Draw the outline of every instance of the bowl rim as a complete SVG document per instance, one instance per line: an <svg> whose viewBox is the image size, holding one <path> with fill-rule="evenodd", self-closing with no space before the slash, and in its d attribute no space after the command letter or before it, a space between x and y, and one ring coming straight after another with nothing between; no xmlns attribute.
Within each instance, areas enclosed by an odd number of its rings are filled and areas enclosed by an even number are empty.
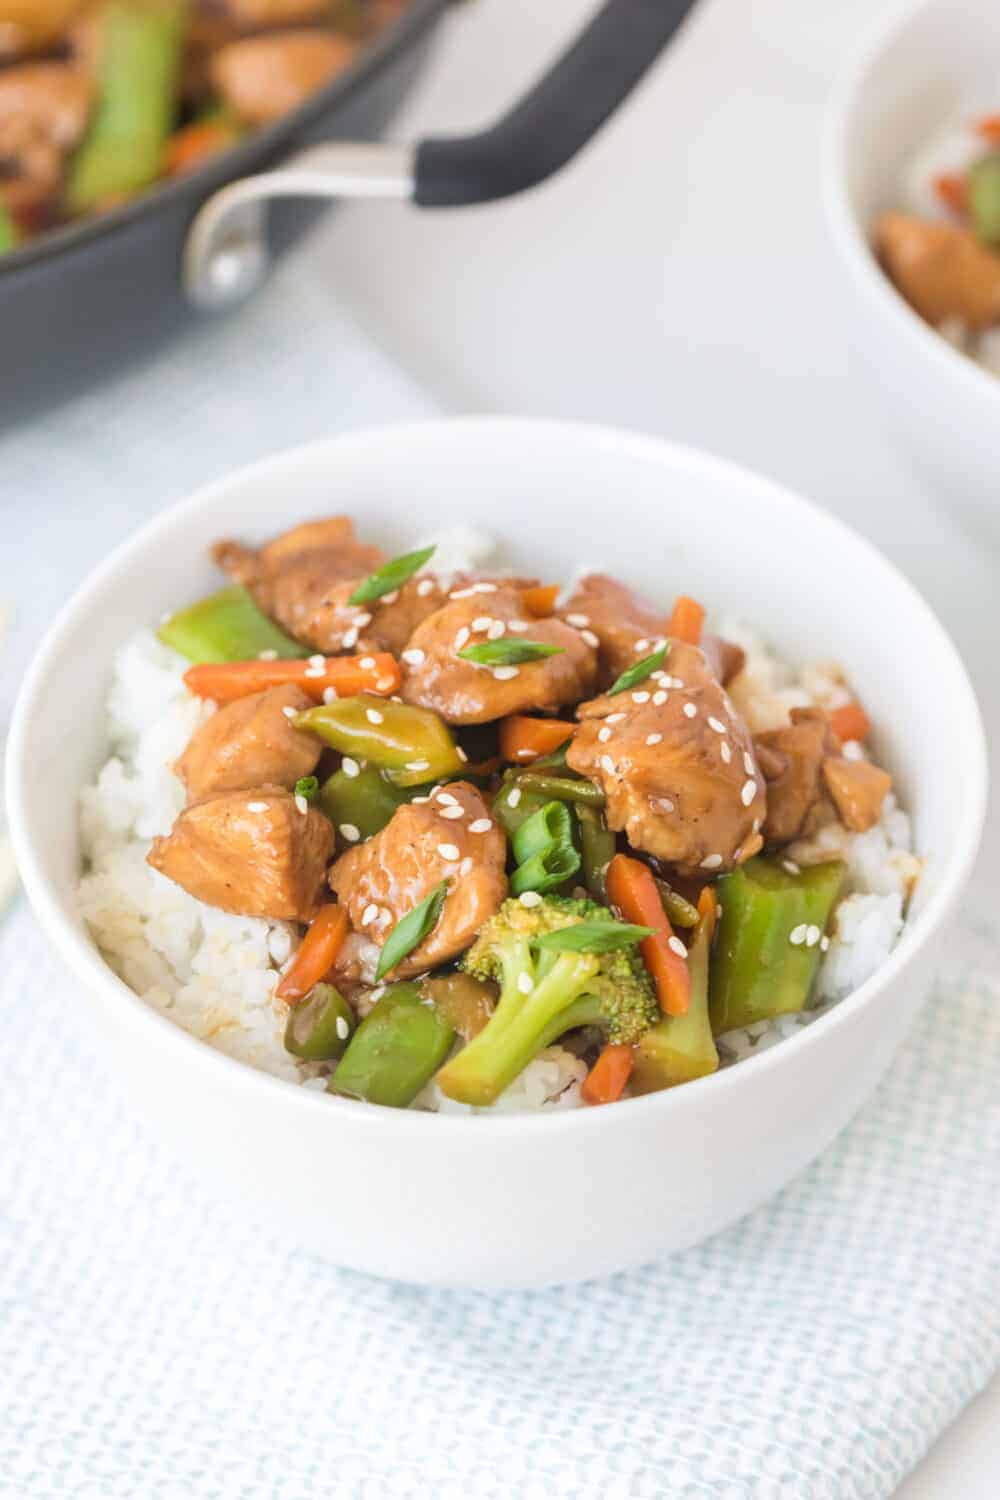
<svg viewBox="0 0 1000 1500"><path fill-rule="evenodd" d="M940 373L934 378L955 379L978 397L1000 402L1000 378L984 369L971 357L954 348L937 330L927 325L910 306L878 263L869 240L867 227L860 223L848 193L848 140L860 99L871 73L883 56L917 18L940 4L940 0L914 0L868 29L857 51L838 74L828 100L821 129L821 182L826 221L838 251L867 293L883 305L898 334L915 356L936 363Z"/></svg>
<svg viewBox="0 0 1000 1500"><path fill-rule="evenodd" d="M372 1129L408 1128L438 1131L499 1130L531 1136L556 1130L585 1132L674 1112L714 1092L750 1085L768 1070L792 1065L800 1050L816 1046L873 1002L927 947L947 919L973 868L985 817L988 777L985 733L974 690L955 644L920 593L872 543L815 503L774 480L693 446L602 424L535 418L474 415L369 426L283 450L224 475L165 509L118 545L75 591L50 625L20 686L7 745L6 790L7 812L18 871L40 926L78 980L121 1006L121 1024L145 1034L146 1044L174 1048L179 1063L205 1072L205 1086L225 1082L313 1115ZM33 754L33 725L46 684L66 643L80 637L95 597L117 580L156 539L178 530L233 489L338 449L446 438L458 432L495 446L498 441L514 446L538 437L655 463L676 474L698 472L712 480L762 496L780 510L806 512L821 541L823 533L862 554L883 573L937 641L951 671L963 718L955 737L962 753L963 808L948 852L939 856L937 890L903 932L888 959L863 985L780 1044L684 1086L625 1101L615 1111L559 1109L474 1117L368 1106L330 1096L268 1074L212 1048L149 1005L113 972L94 943L65 916L42 849L36 849L28 831L28 773Z"/></svg>

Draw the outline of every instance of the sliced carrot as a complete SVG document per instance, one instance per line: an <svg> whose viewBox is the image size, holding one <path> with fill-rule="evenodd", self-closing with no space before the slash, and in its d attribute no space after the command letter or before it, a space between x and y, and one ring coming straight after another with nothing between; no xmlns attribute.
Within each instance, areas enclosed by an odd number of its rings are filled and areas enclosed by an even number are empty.
<svg viewBox="0 0 1000 1500"><path fill-rule="evenodd" d="M556 602L560 589L558 585L549 586L534 586L526 588L523 592L523 599L526 610L535 617L548 617L554 612Z"/></svg>
<svg viewBox="0 0 1000 1500"><path fill-rule="evenodd" d="M958 215L963 216L968 212L968 184L966 176L950 173L943 173L933 178L933 189L942 203Z"/></svg>
<svg viewBox="0 0 1000 1500"><path fill-rule="evenodd" d="M652 935L641 942L640 951L644 962L654 981L661 1009L668 1015L685 1015L690 1007L691 979L682 944L676 937L664 910L652 872L641 861L617 853L609 863L606 875L606 891L609 902L619 910L623 920L654 929Z"/></svg>
<svg viewBox="0 0 1000 1500"><path fill-rule="evenodd" d="M554 751L571 738L577 729L575 724L554 719L545 719L519 715L513 715L501 721L499 733L500 752L503 760L513 763L527 763Z"/></svg>
<svg viewBox="0 0 1000 1500"><path fill-rule="evenodd" d="M705 613L704 608L696 601L686 596L679 596L674 604L667 630L668 636L691 645L699 645Z"/></svg>
<svg viewBox="0 0 1000 1500"><path fill-rule="evenodd" d="M195 169L212 156L225 149L238 138L238 132L229 121L219 118L193 122L175 132L166 143L163 156L163 169L167 176L178 176Z"/></svg>
<svg viewBox="0 0 1000 1500"><path fill-rule="evenodd" d="M842 742L855 741L864 741L871 733L871 723L863 706L855 699L848 703L831 711L828 716L832 730Z"/></svg>
<svg viewBox="0 0 1000 1500"><path fill-rule="evenodd" d="M200 697L226 703L267 688L292 683L300 687L318 703L329 689L344 698L366 692L389 696L398 690L401 678L398 662L388 652L368 657L340 657L301 659L258 660L197 664L185 673L184 680L191 692Z"/></svg>
<svg viewBox="0 0 1000 1500"><path fill-rule="evenodd" d="M718 901L714 888L709 885L705 885L699 895L697 907L702 923L706 924L708 940L710 943L713 936L718 917Z"/></svg>
<svg viewBox="0 0 1000 1500"><path fill-rule="evenodd" d="M608 1044L602 1050L581 1086L581 1098L589 1105L607 1104L619 1100L633 1069L635 1055L632 1046L620 1044Z"/></svg>
<svg viewBox="0 0 1000 1500"><path fill-rule="evenodd" d="M349 924L345 910L335 902L323 905L311 923L289 968L280 981L275 992L277 997L290 1002L302 999L329 973L348 933Z"/></svg>
<svg viewBox="0 0 1000 1500"><path fill-rule="evenodd" d="M976 133L992 144L1000 144L1000 114L990 114L979 119L975 125Z"/></svg>

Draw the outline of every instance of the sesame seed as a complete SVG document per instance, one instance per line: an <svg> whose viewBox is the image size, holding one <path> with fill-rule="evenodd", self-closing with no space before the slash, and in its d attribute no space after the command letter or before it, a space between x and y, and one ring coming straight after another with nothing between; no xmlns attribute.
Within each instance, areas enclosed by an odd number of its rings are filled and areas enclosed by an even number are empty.
<svg viewBox="0 0 1000 1500"><path fill-rule="evenodd" d="M497 592L498 588L497 584L490 582L480 582L473 585L471 590L473 593L486 594Z"/></svg>
<svg viewBox="0 0 1000 1500"><path fill-rule="evenodd" d="M688 956L688 951L684 944L676 935L672 935L668 940L668 946L678 957L685 958Z"/></svg>
<svg viewBox="0 0 1000 1500"><path fill-rule="evenodd" d="M352 628L345 632L342 638L342 644L345 649L353 649L357 644L359 632L356 628Z"/></svg>
<svg viewBox="0 0 1000 1500"><path fill-rule="evenodd" d="M492 620L487 629L488 640L494 641L503 637L505 633L505 626L503 621L499 620Z"/></svg>
<svg viewBox="0 0 1000 1500"><path fill-rule="evenodd" d="M612 730L604 725L598 732L598 740L602 743L608 742L612 736Z"/></svg>
<svg viewBox="0 0 1000 1500"><path fill-rule="evenodd" d="M615 764L613 760L609 755L605 754L600 758L600 766L608 775L615 775Z"/></svg>
<svg viewBox="0 0 1000 1500"><path fill-rule="evenodd" d="M512 632L519 633L526 633L530 628L527 622L518 619L510 621L507 628Z"/></svg>
<svg viewBox="0 0 1000 1500"><path fill-rule="evenodd" d="M717 904L716 917L717 922L721 922L724 914L724 909L721 903Z"/></svg>
<svg viewBox="0 0 1000 1500"><path fill-rule="evenodd" d="M820 947L822 952L828 952L830 945L830 941L829 937L824 935L820 941Z"/></svg>
<svg viewBox="0 0 1000 1500"><path fill-rule="evenodd" d="M428 804L431 800L430 796L422 795L411 798L411 804L415 805L419 804L421 805Z"/></svg>
<svg viewBox="0 0 1000 1500"><path fill-rule="evenodd" d="M720 744L720 754L724 763L729 764L732 759L732 751L728 741L724 740Z"/></svg>
<svg viewBox="0 0 1000 1500"><path fill-rule="evenodd" d="M652 679L657 682L661 683L666 687L671 686L671 680L669 674L662 669L658 669L650 674Z"/></svg>
<svg viewBox="0 0 1000 1500"><path fill-rule="evenodd" d="M598 648L600 643L597 635L591 630L587 629L583 629L580 633L582 640L589 646L594 649Z"/></svg>
<svg viewBox="0 0 1000 1500"><path fill-rule="evenodd" d="M465 809L460 805L441 807L439 811L440 816L448 820L461 819L465 814Z"/></svg>
<svg viewBox="0 0 1000 1500"><path fill-rule="evenodd" d="M475 632L483 632L487 631L492 623L491 617L487 616L481 616L472 621L471 630Z"/></svg>
<svg viewBox="0 0 1000 1500"><path fill-rule="evenodd" d="M342 760L341 768L347 778L354 778L358 776L360 771L360 767L358 762L350 756L344 756Z"/></svg>
<svg viewBox="0 0 1000 1500"><path fill-rule="evenodd" d="M456 634L453 645L456 651L463 649L467 644L470 638L470 631L468 627L462 626Z"/></svg>
<svg viewBox="0 0 1000 1500"><path fill-rule="evenodd" d="M473 867L473 861L471 857L467 856L462 859L459 867L459 874L464 877L470 873Z"/></svg>
<svg viewBox="0 0 1000 1500"><path fill-rule="evenodd" d="M339 825L339 831L341 835L347 842L352 843L358 842L360 838L360 832L357 826L349 823L343 823Z"/></svg>
<svg viewBox="0 0 1000 1500"><path fill-rule="evenodd" d="M675 804L670 798L664 797L652 799L657 804L660 810L666 813L673 813L675 809Z"/></svg>
<svg viewBox="0 0 1000 1500"><path fill-rule="evenodd" d="M469 831L474 834L479 834L488 832L492 827L492 821L488 818L478 818L469 824Z"/></svg>
<svg viewBox="0 0 1000 1500"><path fill-rule="evenodd" d="M360 919L360 925L367 926L376 921L379 916L379 907L374 903L370 903L365 907Z"/></svg>
<svg viewBox="0 0 1000 1500"><path fill-rule="evenodd" d="M378 601L380 605L390 605L396 602L399 597L399 590L395 589L381 596L380 600Z"/></svg>
<svg viewBox="0 0 1000 1500"><path fill-rule="evenodd" d="M646 736L646 745L651 747L660 743L663 738L662 734L654 732Z"/></svg>
<svg viewBox="0 0 1000 1500"><path fill-rule="evenodd" d="M328 686L323 691L323 703L327 705L331 704L337 700L338 696L337 689L332 686Z"/></svg>
<svg viewBox="0 0 1000 1500"><path fill-rule="evenodd" d="M806 943L808 947L812 947L819 943L821 935L821 929L816 925L811 924L808 928L806 938Z"/></svg>
<svg viewBox="0 0 1000 1500"><path fill-rule="evenodd" d="M668 696L667 691L660 689L653 694L652 703L656 706L661 706L667 702Z"/></svg>
<svg viewBox="0 0 1000 1500"><path fill-rule="evenodd" d="M808 929L807 924L803 923L793 928L789 935L789 941L792 946L801 946L806 940Z"/></svg>
<svg viewBox="0 0 1000 1500"><path fill-rule="evenodd" d="M409 771L419 772L429 769L431 763L427 760L415 760L405 764L405 769Z"/></svg>
<svg viewBox="0 0 1000 1500"><path fill-rule="evenodd" d="M571 613L566 616L567 623L579 629L587 628L590 623L590 617L582 613Z"/></svg>
<svg viewBox="0 0 1000 1500"><path fill-rule="evenodd" d="M308 665L312 667L325 667L325 657L321 652L308 657Z"/></svg>
<svg viewBox="0 0 1000 1500"><path fill-rule="evenodd" d="M456 845L449 843L440 843L437 847L437 851L441 858L447 861L456 861L460 859L460 851Z"/></svg>
<svg viewBox="0 0 1000 1500"><path fill-rule="evenodd" d="M303 674L304 678L313 679L322 678L325 674L325 666L310 665L305 670Z"/></svg>
<svg viewBox="0 0 1000 1500"><path fill-rule="evenodd" d="M514 787L509 794L507 800L509 806L516 808L520 802L522 794L521 789Z"/></svg>
<svg viewBox="0 0 1000 1500"><path fill-rule="evenodd" d="M533 987L530 975L523 971L518 978L517 986L520 993L524 995L530 994Z"/></svg>
<svg viewBox="0 0 1000 1500"><path fill-rule="evenodd" d="M460 746L456 746L456 752L458 757L461 762L466 763L468 762L468 756L465 750Z"/></svg>
<svg viewBox="0 0 1000 1500"><path fill-rule="evenodd" d="M865 757L862 745L856 740L844 742L842 749L842 754L845 759L856 762L864 760Z"/></svg>
<svg viewBox="0 0 1000 1500"><path fill-rule="evenodd" d="M366 711L366 717L369 723L374 725L378 725L384 722L384 714L380 711L369 707Z"/></svg>
<svg viewBox="0 0 1000 1500"><path fill-rule="evenodd" d="M616 712L606 716L605 722L608 724L613 724L623 721L628 716L623 712Z"/></svg>
<svg viewBox="0 0 1000 1500"><path fill-rule="evenodd" d="M685 716L692 719L696 717L698 711L696 705L690 701L684 704L683 711Z"/></svg>
<svg viewBox="0 0 1000 1500"><path fill-rule="evenodd" d="M440 802L443 806L455 806L459 805L458 800L450 793L440 788L435 793L436 800Z"/></svg>
<svg viewBox="0 0 1000 1500"><path fill-rule="evenodd" d="M304 816L308 814L309 806L307 799L304 795L299 794L295 796L295 805L298 812Z"/></svg>
<svg viewBox="0 0 1000 1500"><path fill-rule="evenodd" d="M756 772L756 767L753 759L748 751L744 751L743 756L743 762L744 768L748 777L754 777Z"/></svg>
<svg viewBox="0 0 1000 1500"><path fill-rule="evenodd" d="M751 778L746 781L741 790L741 801L744 806L749 807L754 800L757 794L757 785L755 780Z"/></svg>
<svg viewBox="0 0 1000 1500"><path fill-rule="evenodd" d="M794 861L790 859L786 859L782 861L782 866L786 872L794 876L798 876L801 872L801 867Z"/></svg>
<svg viewBox="0 0 1000 1500"><path fill-rule="evenodd" d="M499 681L505 681L515 679L519 674L519 667L512 665L494 667L493 672L494 678Z"/></svg>
<svg viewBox="0 0 1000 1500"><path fill-rule="evenodd" d="M277 659L277 651L272 648L262 650L258 654L258 659L262 661L273 661Z"/></svg>
<svg viewBox="0 0 1000 1500"><path fill-rule="evenodd" d="M667 638L664 636L656 637L652 643L655 650L663 649L667 644Z"/></svg>
<svg viewBox="0 0 1000 1500"><path fill-rule="evenodd" d="M452 591L449 595L449 599L454 600L469 598L473 596L476 591L474 587L469 587L459 590Z"/></svg>
<svg viewBox="0 0 1000 1500"><path fill-rule="evenodd" d="M354 615L354 622L357 627L363 628L370 624L373 616L367 612L363 612Z"/></svg>
<svg viewBox="0 0 1000 1500"><path fill-rule="evenodd" d="M650 643L648 639L643 638L636 641L634 645L634 650L636 654L644 654L648 652Z"/></svg>
<svg viewBox="0 0 1000 1500"><path fill-rule="evenodd" d="M758 817L754 819L752 827L754 833L759 833L761 826L761 819Z"/></svg>
<svg viewBox="0 0 1000 1500"><path fill-rule="evenodd" d="M428 578L423 578L417 585L416 592L419 597L425 597L432 592L434 585L433 579Z"/></svg>
<svg viewBox="0 0 1000 1500"><path fill-rule="evenodd" d="M394 678L387 676L376 679L375 688L381 692L388 692L394 684ZM394 695L392 701L403 701Z"/></svg>
<svg viewBox="0 0 1000 1500"><path fill-rule="evenodd" d="M710 716L707 721L710 728L715 732L721 735L727 733L727 726L716 717Z"/></svg>
<svg viewBox="0 0 1000 1500"><path fill-rule="evenodd" d="M290 720L296 718L298 710L291 706L285 706L281 709L284 716Z"/></svg>
<svg viewBox="0 0 1000 1500"><path fill-rule="evenodd" d="M425 652L419 648L410 648L403 651L401 655L402 659L406 664L416 667L421 665L425 659Z"/></svg>
<svg viewBox="0 0 1000 1500"><path fill-rule="evenodd" d="M335 1023L335 1027L337 1035L340 1040L344 1040L348 1037L350 1029L346 1020L343 1016L338 1016Z"/></svg>
<svg viewBox="0 0 1000 1500"><path fill-rule="evenodd" d="M521 905L526 908L536 907L541 904L542 900L541 894L535 891L526 891L518 898Z"/></svg>
<svg viewBox="0 0 1000 1500"><path fill-rule="evenodd" d="M643 704L649 701L651 696L648 691L642 690L631 693L631 697L632 701L637 704Z"/></svg>
<svg viewBox="0 0 1000 1500"><path fill-rule="evenodd" d="M722 855L717 853L713 853L706 856L701 862L700 867L704 869L714 869L720 867L723 862Z"/></svg>
<svg viewBox="0 0 1000 1500"><path fill-rule="evenodd" d="M254 801L247 804L247 810L252 813L258 813L267 811L267 802Z"/></svg>
<svg viewBox="0 0 1000 1500"><path fill-rule="evenodd" d="M374 657L370 656L361 657L358 664L361 669L366 670L373 670L376 664Z"/></svg>

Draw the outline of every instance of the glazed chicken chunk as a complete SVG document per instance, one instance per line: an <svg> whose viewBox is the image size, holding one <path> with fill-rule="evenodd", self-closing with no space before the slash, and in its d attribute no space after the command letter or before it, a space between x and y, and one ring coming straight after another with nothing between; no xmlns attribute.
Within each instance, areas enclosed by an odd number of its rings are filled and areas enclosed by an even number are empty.
<svg viewBox="0 0 1000 1500"><path fill-rule="evenodd" d="M842 822L851 832L865 832L876 824L881 816L884 800L891 788L892 780L887 772L865 761L853 761L836 755L824 761L823 776Z"/></svg>
<svg viewBox="0 0 1000 1500"><path fill-rule="evenodd" d="M603 696L579 707L580 725L567 754L568 765L603 788L607 799L605 814L611 829L624 832L631 844L684 871L725 871L759 850L766 809L764 782L754 754L752 740L699 648L674 642L664 667L631 691Z"/></svg>
<svg viewBox="0 0 1000 1500"><path fill-rule="evenodd" d="M903 296L927 323L937 326L949 319L957 319L970 330L988 329L1000 319L1000 257L965 226L935 222L891 212L880 219L875 230L875 245L887 272Z"/></svg>
<svg viewBox="0 0 1000 1500"><path fill-rule="evenodd" d="M447 603L418 626L402 655L404 674L401 694L404 700L435 711L448 723L469 725L489 722L525 710L549 711L577 701L594 689L597 673L597 652L580 630L557 618L533 619L526 608L520 582L479 580L452 589ZM470 646L501 641L542 643L558 648L558 654L518 664L480 665L458 654Z"/></svg>
<svg viewBox="0 0 1000 1500"><path fill-rule="evenodd" d="M467 782L452 782L429 796L400 807L385 828L373 838L343 854L330 869L329 884L346 910L354 930L382 946L394 926L446 879L449 889L438 922L427 938L393 971L393 977L406 979L455 957L470 945L482 925L497 912L507 893L505 839L478 790Z"/></svg>
<svg viewBox="0 0 1000 1500"><path fill-rule="evenodd" d="M62 62L35 62L0 71L0 200L11 210L29 210L43 204L59 188L66 156L81 140L88 121L92 88L83 70Z"/></svg>
<svg viewBox="0 0 1000 1500"><path fill-rule="evenodd" d="M831 730L825 713L815 708L792 708L788 725L759 734L755 739L755 752L767 784L767 815L764 825L765 842L771 846L780 846L809 835L836 816L822 778L823 763L828 756L839 753L839 743Z"/></svg>
<svg viewBox="0 0 1000 1500"><path fill-rule="evenodd" d="M290 791L264 786L247 790L222 792L188 806L178 817L169 835L155 839L147 857L149 864L201 901L231 913L265 919L307 921L314 912L334 845L333 825L319 812L309 807L302 813Z"/></svg>
<svg viewBox="0 0 1000 1500"><path fill-rule="evenodd" d="M295 714L312 708L312 701L299 687L289 684L254 693L221 707L197 730L174 768L185 784L189 800L195 802L215 793L267 785L291 790L299 779L313 773L323 749L316 737L296 730L290 721Z"/></svg>
<svg viewBox="0 0 1000 1500"><path fill-rule="evenodd" d="M251 125L265 125L298 107L315 91L349 66L357 50L354 41L329 31L300 29L249 37L224 45L211 60L210 76L222 100L242 120Z"/></svg>

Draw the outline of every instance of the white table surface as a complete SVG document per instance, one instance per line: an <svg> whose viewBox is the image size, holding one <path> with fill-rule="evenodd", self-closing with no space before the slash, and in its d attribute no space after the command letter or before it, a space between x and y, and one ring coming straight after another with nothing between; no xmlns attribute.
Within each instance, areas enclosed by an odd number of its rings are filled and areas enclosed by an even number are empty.
<svg viewBox="0 0 1000 1500"><path fill-rule="evenodd" d="M787 481L827 504L880 545L927 595L953 633L976 679L992 743L1000 746L1000 675L996 670L998 558L957 528L942 497L930 494L883 423L881 409L851 368L840 285L825 236L818 191L819 128L829 81L883 12L897 7L880 0L704 0L681 42L582 157L556 180L520 200L473 210L421 213L404 206L352 206L327 232L328 273L388 350L453 408L524 411L599 419L657 431L715 449ZM546 0L545 5L479 0L453 19L426 81L394 131L401 140L482 125L521 90L594 6L593 0ZM899 1491L899 1500L995 1500L1000 1491L1000 1378L951 1430ZM994 806L979 877L1000 888L1000 839Z"/></svg>
<svg viewBox="0 0 1000 1500"><path fill-rule="evenodd" d="M683 41L579 162L553 183L521 200L482 209L432 214L384 204L350 208L325 225L310 250L306 283L299 260L288 264L254 310L262 353L257 368L235 370L232 333L205 334L127 383L0 442L0 495L22 524L4 531L1 597L13 598L19 616L0 680L0 723L38 631L65 594L117 537L174 496L258 454L332 429L444 408L514 410L587 417L665 432L740 459L812 494L871 536L919 585L949 625L976 678L993 742L1000 744L1000 687L993 662L998 621L993 582L997 559L959 531L883 428L879 408L853 374L818 202L818 128L828 80L881 7L870 0L705 0ZM544 5L478 0L451 19L432 68L395 132L401 139L483 123L518 91L593 7L594 0L546 0ZM956 1424L899 1492L900 1500L996 1500L1000 1487L1000 1380ZM296 331L282 346L285 388L267 400L266 353L290 319ZM1000 843L994 811L979 878L1000 886ZM357 316L382 351L359 346L350 316ZM173 438L164 437L162 402L174 402ZM177 360L191 370L183 400L178 393ZM318 384L314 342L328 352Z"/></svg>

